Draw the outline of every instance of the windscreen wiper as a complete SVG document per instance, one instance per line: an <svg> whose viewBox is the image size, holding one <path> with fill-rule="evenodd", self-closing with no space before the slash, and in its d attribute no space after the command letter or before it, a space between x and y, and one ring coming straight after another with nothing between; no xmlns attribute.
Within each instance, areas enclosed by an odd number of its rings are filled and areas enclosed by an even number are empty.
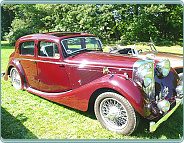
<svg viewBox="0 0 184 143"><path fill-rule="evenodd" d="M69 55L73 55L72 58L76 56L81 53L82 53L89 50L85 49L81 49L76 51L75 51L69 54Z"/></svg>

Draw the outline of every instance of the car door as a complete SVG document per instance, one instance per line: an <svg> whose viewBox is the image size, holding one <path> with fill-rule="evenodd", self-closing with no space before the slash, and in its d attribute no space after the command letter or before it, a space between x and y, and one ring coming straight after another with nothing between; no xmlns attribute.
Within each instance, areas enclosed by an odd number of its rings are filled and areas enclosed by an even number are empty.
<svg viewBox="0 0 184 143"><path fill-rule="evenodd" d="M38 80L37 68L36 57L36 49L35 40L23 40L25 41L21 41L19 45L19 59L21 66L22 66L25 73L25 77L28 85L30 87L38 90L39 89Z"/></svg>
<svg viewBox="0 0 184 143"><path fill-rule="evenodd" d="M59 50L59 45L56 43L52 41L48 40L40 40L36 43L38 44L38 49L37 64L39 83L40 91L52 93L64 92L65 91L71 90L71 86L68 77L65 67L65 65L63 65Z"/></svg>

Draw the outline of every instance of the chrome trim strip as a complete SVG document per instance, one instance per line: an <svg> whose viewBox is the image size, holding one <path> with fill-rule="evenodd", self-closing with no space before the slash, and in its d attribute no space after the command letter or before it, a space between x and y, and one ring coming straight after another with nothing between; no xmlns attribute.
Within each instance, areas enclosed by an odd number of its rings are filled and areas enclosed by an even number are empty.
<svg viewBox="0 0 184 143"><path fill-rule="evenodd" d="M61 65L66 65L75 66L80 68L81 64L83 64L83 63L76 65L75 63L71 63L59 62L53 62L49 61L35 60L31 59L17 58L18 61L23 60L31 61L36 62L51 63ZM113 67L109 67L107 68L113 69L124 70L128 70L133 71L133 69L125 68L119 68ZM92 65L93 66L91 67L104 68L104 66L100 65L101 66L96 66ZM90 65L89 64L93 64L94 63L90 63L85 65L85 67L86 67L92 66ZM78 63L77 61L76 63Z"/></svg>
<svg viewBox="0 0 184 143"><path fill-rule="evenodd" d="M50 93L44 92L34 89L30 87L28 87L27 90L37 94L41 94L50 96L54 95L52 96L59 95L60 95L71 92L72 91L74 90L65 91L65 92L54 93Z"/></svg>
<svg viewBox="0 0 184 143"><path fill-rule="evenodd" d="M140 59L138 60L134 63L133 68L136 69L145 64L152 64L153 63L154 65L155 61L153 60L146 60Z"/></svg>
<svg viewBox="0 0 184 143"><path fill-rule="evenodd" d="M128 70L133 71L133 69L125 68L118 68L112 67L108 67L108 68L121 70Z"/></svg>
<svg viewBox="0 0 184 143"><path fill-rule="evenodd" d="M21 58L17 58L18 61L23 60L27 61L40 62L47 63L60 64L60 65L65 63L59 62L55 62L47 61L39 60L27 59Z"/></svg>
<svg viewBox="0 0 184 143"><path fill-rule="evenodd" d="M25 40L31 40L29 39L34 40L49 40L47 41L51 40L49 41L59 42L59 39L55 39L56 37L55 35L52 40L52 38L43 37L41 38L37 37L33 37L29 38L26 37L22 40L21 38L21 42ZM51 36L50 34L49 36ZM52 34L52 36L53 36L53 35Z"/></svg>
<svg viewBox="0 0 184 143"><path fill-rule="evenodd" d="M86 66L90 66L99 68L103 68L106 66L103 65L98 65L100 66L93 65L98 63L94 62L90 62L86 64L85 65L86 61L84 61L84 64L82 60L80 64L78 62L74 62L74 60L72 64L70 63L65 63L66 65L70 65L79 66L80 69L81 65L84 65L81 67ZM132 70L134 69L125 68L121 68L111 67L107 66L108 68L122 70ZM80 65L75 65L78 64ZM67 60L66 62L68 62Z"/></svg>

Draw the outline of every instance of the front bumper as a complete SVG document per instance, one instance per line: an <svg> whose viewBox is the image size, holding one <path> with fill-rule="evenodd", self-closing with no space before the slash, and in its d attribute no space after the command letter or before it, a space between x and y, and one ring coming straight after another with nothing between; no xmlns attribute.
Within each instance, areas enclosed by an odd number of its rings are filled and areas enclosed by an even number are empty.
<svg viewBox="0 0 184 143"><path fill-rule="evenodd" d="M154 132L158 127L160 124L168 119L168 116L169 118L172 114L183 101L183 99L178 99L177 102L176 106L169 112L166 114L156 123L152 121L150 123L150 132Z"/></svg>

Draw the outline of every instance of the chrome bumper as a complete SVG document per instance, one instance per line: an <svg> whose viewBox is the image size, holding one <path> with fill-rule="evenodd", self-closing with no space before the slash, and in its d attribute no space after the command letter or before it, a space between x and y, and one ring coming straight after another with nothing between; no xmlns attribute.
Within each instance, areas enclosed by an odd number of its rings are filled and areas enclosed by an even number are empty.
<svg viewBox="0 0 184 143"><path fill-rule="evenodd" d="M152 121L150 123L150 132L154 132L158 127L161 123L167 120L169 116L173 115L172 114L183 101L183 99L179 99L175 102L177 102L176 106L169 112L165 115L158 121L156 122L158 123L156 123Z"/></svg>

